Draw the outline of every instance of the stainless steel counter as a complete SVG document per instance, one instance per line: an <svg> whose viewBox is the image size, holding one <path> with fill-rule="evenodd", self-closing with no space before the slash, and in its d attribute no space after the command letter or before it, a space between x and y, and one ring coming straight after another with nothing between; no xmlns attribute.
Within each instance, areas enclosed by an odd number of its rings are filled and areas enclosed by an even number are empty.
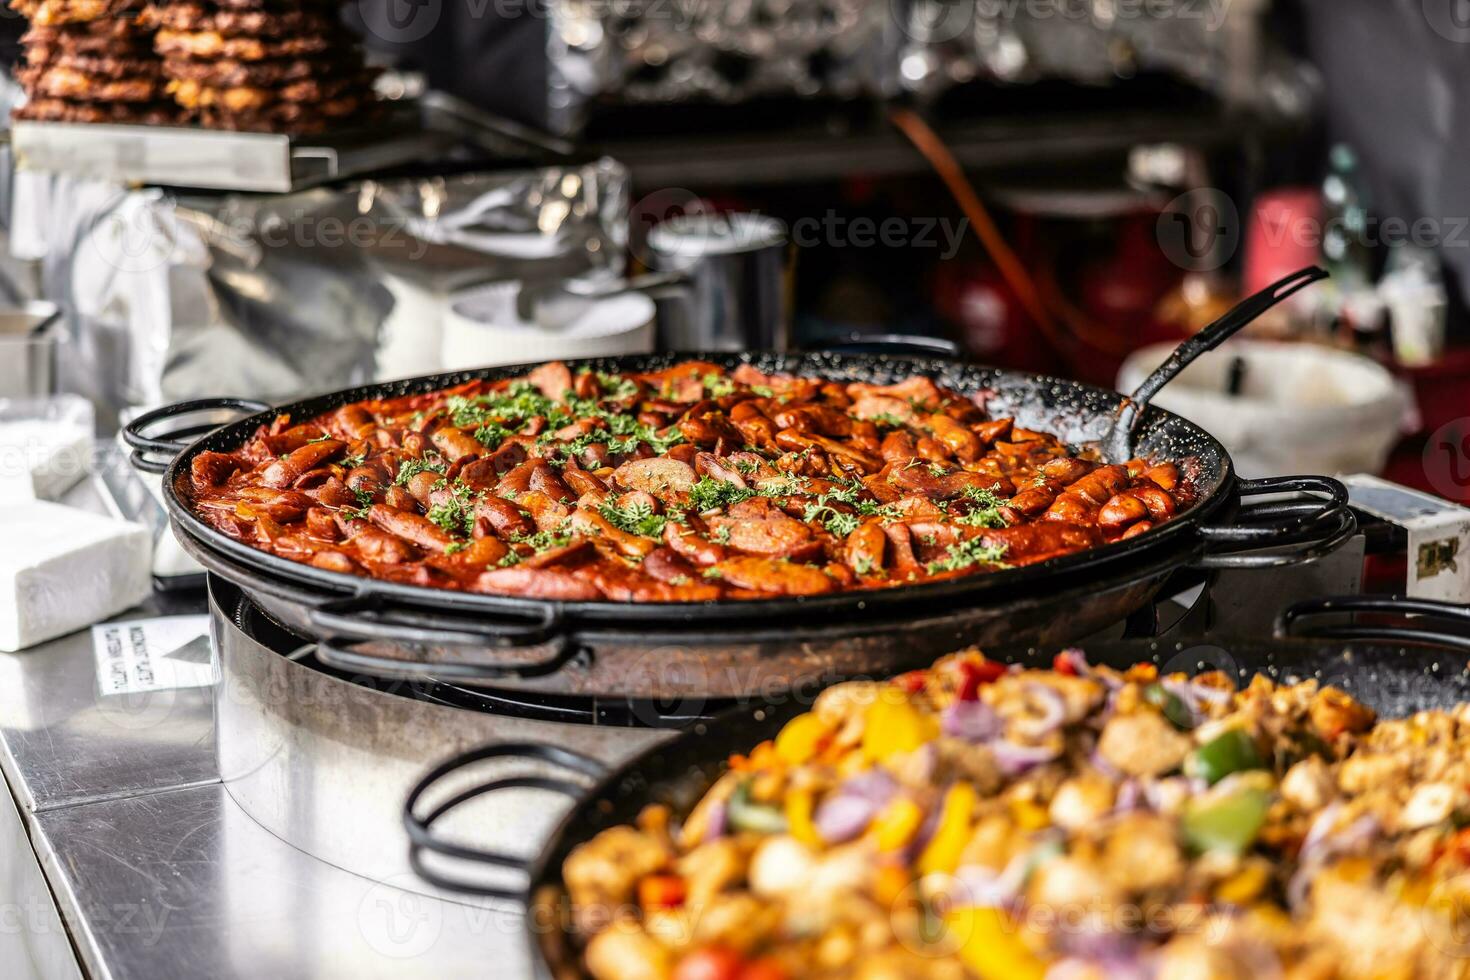
<svg viewBox="0 0 1470 980"><path fill-rule="evenodd" d="M212 691L206 687L130 696L99 696L91 638L85 631L23 653L0 655L0 764L14 800L0 798L0 975L10 980L92 977L114 980L191 980L239 977L528 977L519 912L512 906L446 901L352 874L304 854L272 835L235 805L216 771ZM562 811L548 806L514 830L530 850ZM181 603L161 598L120 618L204 610L202 596Z"/></svg>

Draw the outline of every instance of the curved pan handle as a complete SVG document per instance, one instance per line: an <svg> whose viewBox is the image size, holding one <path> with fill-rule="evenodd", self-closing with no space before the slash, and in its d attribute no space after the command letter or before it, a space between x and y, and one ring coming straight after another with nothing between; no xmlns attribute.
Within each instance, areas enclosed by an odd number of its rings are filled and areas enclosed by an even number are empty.
<svg viewBox="0 0 1470 980"><path fill-rule="evenodd" d="M308 620L318 633L317 656L322 662L340 669L393 678L428 675L441 680L473 681L512 677L541 677L558 671L572 659L579 647L558 609L549 606L539 619L516 622L486 620L483 616L458 618L442 612L428 613L391 607L382 596L362 594L328 602L308 609ZM475 659L447 659L434 656L431 648L498 649L520 649L551 644L553 653L543 659L522 663ZM383 643L416 651L414 656L400 657L372 654L357 648L366 643Z"/></svg>
<svg viewBox="0 0 1470 980"><path fill-rule="evenodd" d="M435 785L469 766L491 759L502 758L540 762L576 774L600 780L609 770L596 759L559 747L534 743L509 743L481 747L450 758L430 771L411 791L404 804L403 821L410 840L409 861L416 874L437 887L451 891L520 902L527 900L526 889L499 888L461 877L447 876L427 866L425 852L457 860L530 873L526 858L460 844L435 837L433 826L440 818L466 802L492 793L516 789L532 789L559 793L579 800L591 787L562 778L523 775L505 776L470 786L420 815L420 801Z"/></svg>
<svg viewBox="0 0 1470 980"><path fill-rule="evenodd" d="M132 420L122 430L125 443L133 450L130 459L132 467L142 472L159 475L164 473L174 458L200 437L220 427L220 423L201 423L168 430L163 436L150 435L149 431L158 423L180 416L209 411L232 410L247 416L270 410L272 406L262 401L230 397L218 397L179 402L149 411Z"/></svg>
<svg viewBox="0 0 1470 980"><path fill-rule="evenodd" d="M1344 640L1378 641L1439 646L1454 650L1470 652L1470 607L1452 602L1394 596L1348 595L1307 600L1288 607L1279 616L1275 625L1275 635L1279 638L1299 637ZM1383 623L1318 624L1304 627L1304 621L1322 617L1345 615L1352 617L1359 613L1379 614L1404 619L1417 617L1446 624L1458 624L1463 632L1454 632Z"/></svg>
<svg viewBox="0 0 1470 980"><path fill-rule="evenodd" d="M1239 481L1238 487L1241 497L1287 493L1325 493L1325 498L1242 504L1230 525L1198 527L1199 536L1206 542L1206 554L1192 565L1206 570L1276 567L1313 561L1331 553L1357 533L1357 521L1348 503L1348 490L1337 480L1319 476L1295 476Z"/></svg>

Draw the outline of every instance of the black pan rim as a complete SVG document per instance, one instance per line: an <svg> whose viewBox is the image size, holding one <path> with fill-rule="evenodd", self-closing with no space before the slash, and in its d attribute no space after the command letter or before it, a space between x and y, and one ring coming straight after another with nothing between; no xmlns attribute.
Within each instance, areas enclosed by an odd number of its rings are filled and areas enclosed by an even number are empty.
<svg viewBox="0 0 1470 980"><path fill-rule="evenodd" d="M367 384L300 399L232 422L199 438L174 457L163 476L164 500L173 524L204 547L293 582L325 591L325 598L372 595L393 599L411 608L519 615L539 614L549 609L581 621L633 621L656 617L699 620L837 614L855 608L985 599L1050 580L1054 576L1122 562L1159 547L1177 547L1181 565L1202 554L1204 545L1193 532L1202 519L1227 507L1234 480L1233 462L1224 447L1206 431L1180 416L1149 406L1138 430L1141 439L1168 426L1180 428L1220 461L1213 487L1198 487L1199 499L1169 522L1130 539L1027 566L946 581L807 597L677 603L625 603L608 600L563 602L408 585L324 570L264 552L231 538L202 521L179 496L175 486L199 452L234 450L260 426L283 414L306 419L355 401L429 392L474 380L499 380L520 375L541 361ZM880 354L679 351L654 354L565 360L574 369L654 370L682 360L699 359L731 367L766 360L819 362L810 370L886 365L911 373L940 374L959 370L987 375L990 381L1011 383L1018 389L1061 389L1076 393L1081 399L1110 407L1120 404L1124 395L1081 382L935 358L896 357ZM975 395L983 386L961 394Z"/></svg>

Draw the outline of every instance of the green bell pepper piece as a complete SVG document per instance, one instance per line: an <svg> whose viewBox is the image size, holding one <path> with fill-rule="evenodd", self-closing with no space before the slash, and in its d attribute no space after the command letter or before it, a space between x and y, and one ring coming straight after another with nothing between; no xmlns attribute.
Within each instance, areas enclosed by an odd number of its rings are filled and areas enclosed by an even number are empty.
<svg viewBox="0 0 1470 980"><path fill-rule="evenodd" d="M1181 831L1185 842L1195 853L1222 852L1239 855L1251 847L1265 822L1271 802L1271 794L1259 788L1245 787L1218 797L1197 799L1188 804L1182 816Z"/></svg>
<svg viewBox="0 0 1470 980"><path fill-rule="evenodd" d="M1212 786L1227 776L1237 772L1266 768L1266 764L1251 736L1240 729L1232 729L1199 747L1185 760L1185 775L1203 779Z"/></svg>
<svg viewBox="0 0 1470 980"><path fill-rule="evenodd" d="M1145 701L1159 708L1165 717L1169 721L1178 729L1186 731L1195 727L1193 712L1181 698L1164 688L1162 684L1155 682L1145 687L1142 694Z"/></svg>
<svg viewBox="0 0 1470 980"><path fill-rule="evenodd" d="M737 786L728 801L726 814L730 825L735 830L766 834L780 834L787 832L788 824L783 812L775 806L756 802L750 799L751 781L748 779Z"/></svg>

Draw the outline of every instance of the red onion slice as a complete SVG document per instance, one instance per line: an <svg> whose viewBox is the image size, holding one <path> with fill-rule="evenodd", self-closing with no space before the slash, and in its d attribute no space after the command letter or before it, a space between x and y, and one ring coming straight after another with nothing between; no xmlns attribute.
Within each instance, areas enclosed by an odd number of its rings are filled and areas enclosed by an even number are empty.
<svg viewBox="0 0 1470 980"><path fill-rule="evenodd" d="M1003 773L1009 776L1017 776L1036 766L1053 760L1059 754L1058 750L1041 746L1023 746L1001 739L990 742L990 747Z"/></svg>
<svg viewBox="0 0 1470 980"><path fill-rule="evenodd" d="M1041 713L1038 717L1017 722L1014 727L1022 734L1034 738L1048 734L1062 725L1066 716L1066 703L1061 694L1053 689L1038 682L1030 682L1023 685L1022 690L1033 703L1040 709Z"/></svg>
<svg viewBox="0 0 1470 980"><path fill-rule="evenodd" d="M711 805L703 839L706 842L721 838L727 833L728 827L727 804L722 802Z"/></svg>
<svg viewBox="0 0 1470 980"><path fill-rule="evenodd" d="M855 839L868 827L881 806L871 799L855 795L838 794L829 798L819 806L814 817L814 823L818 833L828 844L839 844Z"/></svg>
<svg viewBox="0 0 1470 980"><path fill-rule="evenodd" d="M888 802L899 790L898 783L890 774L881 769L870 769L850 777L839 786L837 793L843 795L857 796L868 800L880 806Z"/></svg>
<svg viewBox="0 0 1470 980"><path fill-rule="evenodd" d="M1002 726L999 716L985 702L974 701L957 701L945 708L941 715L941 727L944 734L975 743L987 741L1000 734Z"/></svg>

